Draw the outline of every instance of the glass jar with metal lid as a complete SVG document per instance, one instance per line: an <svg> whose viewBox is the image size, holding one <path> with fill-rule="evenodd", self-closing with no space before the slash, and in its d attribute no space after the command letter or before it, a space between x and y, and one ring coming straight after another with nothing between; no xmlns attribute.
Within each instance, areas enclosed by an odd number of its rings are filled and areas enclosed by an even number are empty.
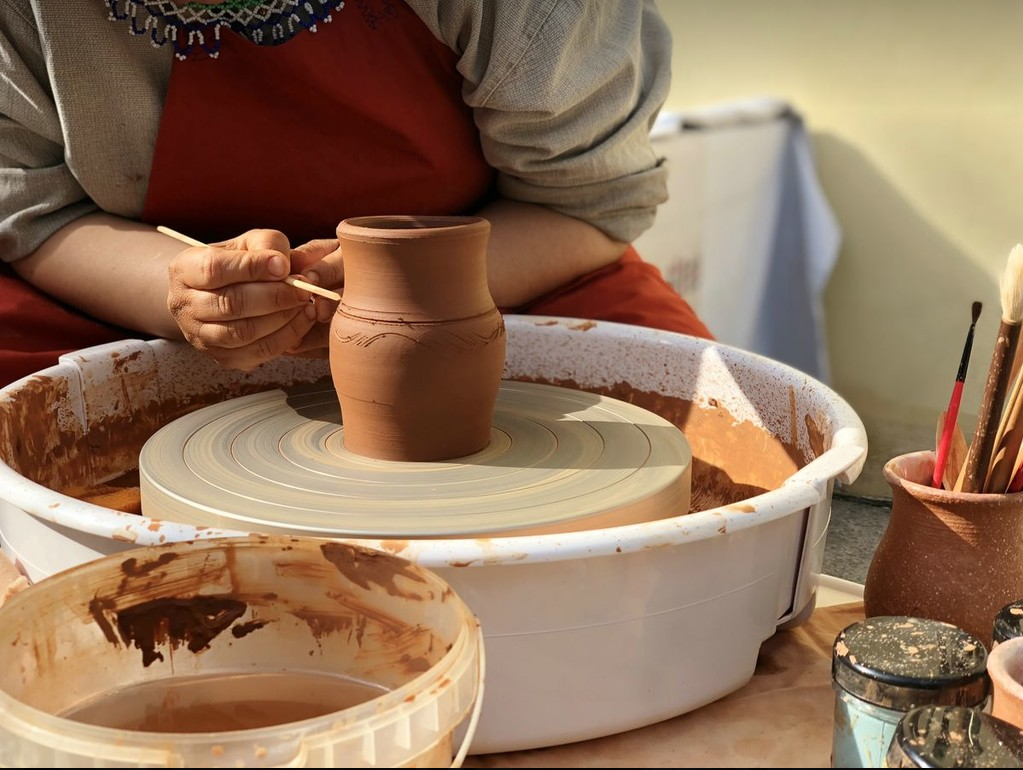
<svg viewBox="0 0 1023 770"><path fill-rule="evenodd" d="M940 621L904 616L882 616L868 618L848 626L838 634L833 645L832 666L833 687L836 692L831 766L836 767L882 767L897 725L908 711L923 705L983 707L990 693L986 671L987 649L979 639L958 627Z"/></svg>
<svg viewBox="0 0 1023 770"><path fill-rule="evenodd" d="M930 705L916 708L905 714L898 724L886 756L887 768L1023 768L1023 731L1011 724L975 708Z"/></svg>
<svg viewBox="0 0 1023 770"><path fill-rule="evenodd" d="M996 615L993 627L993 645L1018 636L1023 636L1023 598L1004 606Z"/></svg>

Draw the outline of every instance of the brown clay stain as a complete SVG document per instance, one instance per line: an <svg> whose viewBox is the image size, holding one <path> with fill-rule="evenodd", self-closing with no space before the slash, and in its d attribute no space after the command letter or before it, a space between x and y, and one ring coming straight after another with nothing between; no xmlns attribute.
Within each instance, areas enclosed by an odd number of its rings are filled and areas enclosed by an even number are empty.
<svg viewBox="0 0 1023 770"><path fill-rule="evenodd" d="M144 667L157 660L163 661L164 657L158 648L168 644L172 649L183 645L194 654L207 649L211 641L243 615L248 607L245 603L229 596L201 596L189 598L160 598L119 609L116 613L116 625L122 642L127 646L135 645L142 653Z"/></svg>
<svg viewBox="0 0 1023 770"><path fill-rule="evenodd" d="M134 557L128 558L121 563L121 571L126 577L133 578L145 576L173 561L179 557L176 553L166 552L161 554L155 558L141 563Z"/></svg>
<svg viewBox="0 0 1023 770"><path fill-rule="evenodd" d="M336 567L340 573L353 583L365 589L369 589L371 584L375 584L383 588L388 594L414 600L422 600L422 595L400 589L395 582L399 576L420 583L426 582L411 563L404 559L386 553L337 542L327 542L320 546L324 557Z"/></svg>
<svg viewBox="0 0 1023 770"><path fill-rule="evenodd" d="M825 453L828 449L825 431L821 428L811 415L807 414L804 418L804 423L807 431L810 447L813 454L814 458L819 457Z"/></svg>
<svg viewBox="0 0 1023 770"><path fill-rule="evenodd" d="M239 623L231 628L232 635L236 638L242 638L247 635L268 625L269 621L263 620L254 620L244 623Z"/></svg>
<svg viewBox="0 0 1023 770"><path fill-rule="evenodd" d="M89 612L109 643L116 645L118 642L118 638L113 626L108 619L108 613L115 609L115 605L113 601L107 598L99 597L95 597L89 602L88 609Z"/></svg>
<svg viewBox="0 0 1023 770"><path fill-rule="evenodd" d="M597 326L596 322L588 320L573 324L568 326L569 329L575 331L582 331L584 332L594 328Z"/></svg>
<svg viewBox="0 0 1023 770"><path fill-rule="evenodd" d="M323 635L347 633L361 646L366 629L368 617L364 615L354 615L343 613L304 609L293 609L291 614L306 623L315 639L319 640Z"/></svg>
<svg viewBox="0 0 1023 770"><path fill-rule="evenodd" d="M78 401L77 391L73 394L69 381L64 378L37 375L29 378L20 387L0 401L0 454L8 466L30 480L54 490L67 483L87 483L91 468L90 450L80 418L73 413L70 404ZM46 415L49 419L40 419L40 415Z"/></svg>
<svg viewBox="0 0 1023 770"><path fill-rule="evenodd" d="M400 657L399 662L403 669L411 673L422 673L430 669L431 665L430 661L423 657L419 656L412 656L405 654Z"/></svg>

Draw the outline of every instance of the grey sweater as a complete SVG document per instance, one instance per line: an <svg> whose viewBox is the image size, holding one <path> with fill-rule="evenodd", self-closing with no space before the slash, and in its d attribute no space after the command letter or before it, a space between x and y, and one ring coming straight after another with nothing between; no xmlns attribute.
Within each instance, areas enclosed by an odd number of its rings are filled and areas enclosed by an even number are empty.
<svg viewBox="0 0 1023 770"><path fill-rule="evenodd" d="M496 169L498 193L507 198L544 205L589 222L619 241L630 242L652 225L657 206L667 198L666 170L650 144L649 131L669 92L671 37L652 0L406 0L408 4L437 38L457 54L465 102L472 108L487 161ZM110 20L105 0L1 0L0 5L0 260L13 261L30 253L56 231L84 214L99 210L132 219L140 217L173 55L170 45L155 48L145 37L131 35L127 24ZM344 9L330 23L344 23Z"/></svg>

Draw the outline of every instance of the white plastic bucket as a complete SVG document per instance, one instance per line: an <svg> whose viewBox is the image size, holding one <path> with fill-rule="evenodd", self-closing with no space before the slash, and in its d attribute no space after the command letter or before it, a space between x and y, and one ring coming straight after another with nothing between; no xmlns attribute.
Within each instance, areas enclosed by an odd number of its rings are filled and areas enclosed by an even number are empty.
<svg viewBox="0 0 1023 770"><path fill-rule="evenodd" d="M461 764L474 731L482 700L483 670L482 638L476 618L447 583L430 571L391 555L347 544L302 538L253 536L152 546L102 558L38 582L0 608L0 767L434 767ZM283 718L280 702L290 698L294 707L321 711L298 721L256 720L251 715L263 705ZM238 729L198 732L194 725L225 712ZM89 723L68 717L69 712L100 700L102 715ZM112 717L120 709L141 715L148 707L153 718L138 727ZM126 694L147 686L154 696L147 707L127 706ZM216 696L211 689L182 695L196 678L221 678ZM462 749L453 750L455 732L463 732ZM342 696L341 687L360 689L357 697ZM351 705L331 710L329 705L347 698Z"/></svg>

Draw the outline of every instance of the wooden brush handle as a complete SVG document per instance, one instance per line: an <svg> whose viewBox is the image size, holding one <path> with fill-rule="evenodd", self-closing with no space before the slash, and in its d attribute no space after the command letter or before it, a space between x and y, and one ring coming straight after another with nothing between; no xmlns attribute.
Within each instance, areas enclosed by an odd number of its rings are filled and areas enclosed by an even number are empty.
<svg viewBox="0 0 1023 770"><path fill-rule="evenodd" d="M982 492L986 480L993 451L997 427L1008 388L1012 365L1020 335L1020 324L1007 322L1002 318L992 356L973 439L970 446L964 470L963 491L973 493Z"/></svg>
<svg viewBox="0 0 1023 770"><path fill-rule="evenodd" d="M983 488L984 492L999 494L1005 493L1012 479L1020 447L1023 442L1023 399L1021 395L1020 378L1017 376L1005 406L996 436L989 472Z"/></svg>

